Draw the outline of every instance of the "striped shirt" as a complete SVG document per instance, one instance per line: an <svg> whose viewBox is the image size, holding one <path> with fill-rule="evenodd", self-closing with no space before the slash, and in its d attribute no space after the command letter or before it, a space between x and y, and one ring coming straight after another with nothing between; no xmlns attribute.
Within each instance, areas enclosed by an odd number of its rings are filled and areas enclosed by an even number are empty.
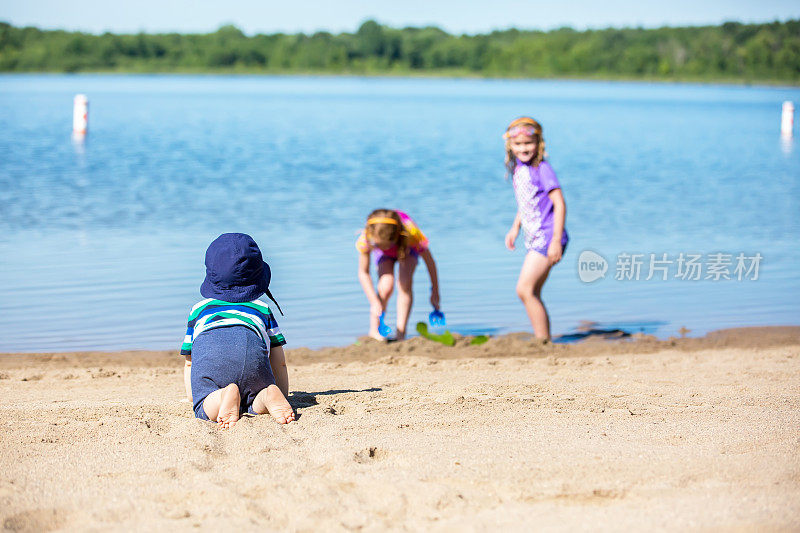
<svg viewBox="0 0 800 533"><path fill-rule="evenodd" d="M216 328L232 326L245 326L256 332L270 348L287 344L268 305L260 300L242 303L232 303L215 299L205 299L194 305L189 313L186 335L180 350L181 355L190 356L193 342L203 332Z"/></svg>

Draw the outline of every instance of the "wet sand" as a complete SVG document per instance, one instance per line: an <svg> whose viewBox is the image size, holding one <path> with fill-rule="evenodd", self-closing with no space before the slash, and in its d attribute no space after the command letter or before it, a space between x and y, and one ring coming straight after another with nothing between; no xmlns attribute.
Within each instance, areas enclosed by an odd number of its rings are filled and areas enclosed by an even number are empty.
<svg viewBox="0 0 800 533"><path fill-rule="evenodd" d="M182 359L173 352L0 354L0 525L11 531L132 529L177 531L234 527L246 530L334 531L539 529L576 530L658 529L663 530L800 530L800 327L726 329L698 339L592 340L574 345L543 345L523 334L497 337L478 347L464 339L451 349L420 338L389 345L370 342L339 348L288 350L291 400L299 421L280 427L268 416L243 418L231 431L220 432L211 424L195 420L183 396Z"/></svg>

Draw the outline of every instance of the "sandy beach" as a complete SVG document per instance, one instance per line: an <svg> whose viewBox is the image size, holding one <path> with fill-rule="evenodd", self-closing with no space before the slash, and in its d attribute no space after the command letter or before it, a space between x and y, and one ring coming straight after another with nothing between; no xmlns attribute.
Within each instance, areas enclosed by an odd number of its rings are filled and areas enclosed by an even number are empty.
<svg viewBox="0 0 800 533"><path fill-rule="evenodd" d="M463 338L452 349L418 338L388 346L372 342L324 350L288 349L291 401L298 421L281 427L268 416L244 418L229 432L195 419L183 395L182 360L174 351L0 355L0 522L9 531L171 530L225 529L298 531L469 530L800 530L800 327L725 329L702 338L597 340L571 345L543 345L523 334L502 336L476 347Z"/></svg>

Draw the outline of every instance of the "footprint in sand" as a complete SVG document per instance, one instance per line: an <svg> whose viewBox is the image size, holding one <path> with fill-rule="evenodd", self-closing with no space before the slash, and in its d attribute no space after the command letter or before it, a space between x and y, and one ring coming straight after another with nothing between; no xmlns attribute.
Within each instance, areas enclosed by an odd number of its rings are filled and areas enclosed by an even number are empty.
<svg viewBox="0 0 800 533"><path fill-rule="evenodd" d="M2 521L3 530L14 531L51 531L60 528L64 522L64 515L56 509L37 509L35 510L22 512L9 516Z"/></svg>
<svg viewBox="0 0 800 533"><path fill-rule="evenodd" d="M382 450L376 447L369 447L354 454L354 460L359 463L366 464L374 461L383 459L389 454L384 450Z"/></svg>

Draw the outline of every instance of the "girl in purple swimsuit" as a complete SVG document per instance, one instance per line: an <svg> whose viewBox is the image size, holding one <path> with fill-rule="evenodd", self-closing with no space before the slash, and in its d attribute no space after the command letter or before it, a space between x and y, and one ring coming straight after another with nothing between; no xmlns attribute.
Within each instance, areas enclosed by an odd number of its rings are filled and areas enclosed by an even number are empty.
<svg viewBox="0 0 800 533"><path fill-rule="evenodd" d="M566 207L560 186L553 170L547 161L541 125L530 117L522 117L510 123L504 135L506 152L505 160L508 173L512 178L518 209L512 226L505 238L506 247L512 251L521 226L524 230L527 252L515 290L524 305L537 339L550 339L550 327L548 314L541 298L542 288L553 265L559 262L568 242L568 237L565 226Z"/></svg>

